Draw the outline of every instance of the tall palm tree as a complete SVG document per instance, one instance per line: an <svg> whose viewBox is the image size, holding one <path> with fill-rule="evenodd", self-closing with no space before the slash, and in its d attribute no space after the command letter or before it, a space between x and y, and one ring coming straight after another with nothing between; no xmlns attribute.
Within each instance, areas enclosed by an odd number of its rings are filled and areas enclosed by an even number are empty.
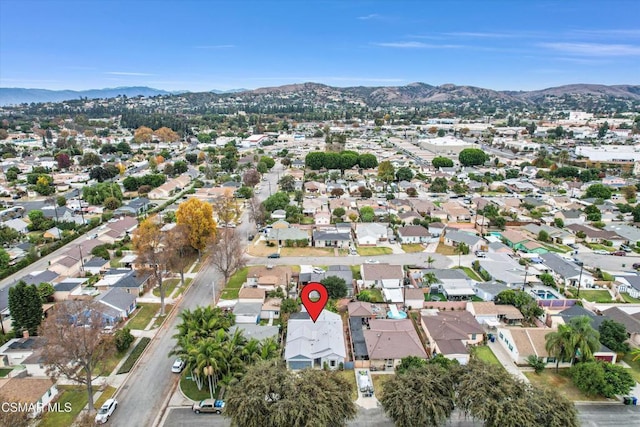
<svg viewBox="0 0 640 427"><path fill-rule="evenodd" d="M593 359L593 353L599 349L601 345L599 341L599 332L591 326L591 319L587 316L578 316L570 320L569 325L572 336L572 364L578 356L581 362L584 362Z"/></svg>
<svg viewBox="0 0 640 427"><path fill-rule="evenodd" d="M558 372L559 364L561 360L571 359L571 350L572 346L571 341L571 330L569 326L564 324L558 326L557 331L549 333L545 337L545 348L549 354L553 356L556 360L556 372Z"/></svg>
<svg viewBox="0 0 640 427"><path fill-rule="evenodd" d="M464 242L460 242L455 248L455 252L459 255L459 268L461 265L461 255L464 254L468 254L470 250L468 245Z"/></svg>
<svg viewBox="0 0 640 427"><path fill-rule="evenodd" d="M223 362L223 355L221 351L221 343L214 338L207 338L200 341L196 348L197 353L195 360L196 370L202 377L207 379L211 398L213 399L215 390L220 372L220 366Z"/></svg>
<svg viewBox="0 0 640 427"><path fill-rule="evenodd" d="M439 281L435 274L433 272L429 272L429 273L424 274L423 279L423 283L425 283L430 286L433 284L438 283Z"/></svg>
<svg viewBox="0 0 640 427"><path fill-rule="evenodd" d="M432 256L428 256L426 261L428 266L428 268L432 268L432 266L435 261L435 260Z"/></svg>
<svg viewBox="0 0 640 427"><path fill-rule="evenodd" d="M272 338L267 338L261 342L260 353L260 359L265 360L272 359L278 357L279 353L279 347L276 339Z"/></svg>

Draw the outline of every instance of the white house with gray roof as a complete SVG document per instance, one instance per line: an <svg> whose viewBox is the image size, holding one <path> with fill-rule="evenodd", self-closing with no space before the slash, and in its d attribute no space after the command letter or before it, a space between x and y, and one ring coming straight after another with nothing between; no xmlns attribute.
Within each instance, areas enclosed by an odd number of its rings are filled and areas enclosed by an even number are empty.
<svg viewBox="0 0 640 427"><path fill-rule="evenodd" d="M329 369L336 370L345 360L347 355L343 333L343 324L340 315L324 310L314 323L307 312L293 313L288 321L287 334L284 357L288 368L294 370L301 370L307 368L321 369L326 365Z"/></svg>
<svg viewBox="0 0 640 427"><path fill-rule="evenodd" d="M462 231L452 230L447 230L444 239L444 244L450 246L457 247L460 243L464 243L468 246L471 253L482 249L485 244L485 240L480 237L473 234Z"/></svg>
<svg viewBox="0 0 640 427"><path fill-rule="evenodd" d="M574 262L570 262L555 253L548 253L539 255L543 260L545 266L547 266L556 279L563 281L565 286L571 286L585 288L590 288L594 286L594 277L587 271Z"/></svg>

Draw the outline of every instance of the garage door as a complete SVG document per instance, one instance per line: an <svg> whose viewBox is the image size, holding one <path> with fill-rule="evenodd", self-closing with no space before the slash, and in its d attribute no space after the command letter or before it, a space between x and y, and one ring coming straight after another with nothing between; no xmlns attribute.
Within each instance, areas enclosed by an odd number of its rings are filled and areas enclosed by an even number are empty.
<svg viewBox="0 0 640 427"><path fill-rule="evenodd" d="M307 368L311 368L311 361L289 361L288 365L289 369L296 370L301 370Z"/></svg>

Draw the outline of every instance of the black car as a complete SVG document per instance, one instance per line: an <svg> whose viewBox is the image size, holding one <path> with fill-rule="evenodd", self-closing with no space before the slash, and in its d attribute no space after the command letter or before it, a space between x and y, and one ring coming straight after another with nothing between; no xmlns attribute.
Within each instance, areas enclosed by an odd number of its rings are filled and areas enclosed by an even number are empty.
<svg viewBox="0 0 640 427"><path fill-rule="evenodd" d="M636 269L640 269L640 263L634 263L632 266L632 268Z"/></svg>
<svg viewBox="0 0 640 427"><path fill-rule="evenodd" d="M268 254L268 258L280 258L280 254L278 253L273 253L269 255Z"/></svg>
<svg viewBox="0 0 640 427"><path fill-rule="evenodd" d="M255 236L256 235L250 234L247 237L247 238L249 242L253 241L253 240Z"/></svg>

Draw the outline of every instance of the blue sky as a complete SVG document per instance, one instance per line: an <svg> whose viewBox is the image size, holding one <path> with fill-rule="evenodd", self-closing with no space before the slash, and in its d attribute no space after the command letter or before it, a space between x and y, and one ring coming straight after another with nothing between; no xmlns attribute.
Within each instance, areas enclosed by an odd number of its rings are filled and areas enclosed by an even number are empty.
<svg viewBox="0 0 640 427"><path fill-rule="evenodd" d="M200 91L214 89L253 88L311 81L337 86L396 86L418 81L436 85L450 83L504 90L531 90L571 83L640 84L640 0L577 1L492 0L446 1L313 1L309 0L287 1L162 1L146 0L110 1L0 0L0 86L57 89L84 89L140 85L163 89Z"/></svg>

